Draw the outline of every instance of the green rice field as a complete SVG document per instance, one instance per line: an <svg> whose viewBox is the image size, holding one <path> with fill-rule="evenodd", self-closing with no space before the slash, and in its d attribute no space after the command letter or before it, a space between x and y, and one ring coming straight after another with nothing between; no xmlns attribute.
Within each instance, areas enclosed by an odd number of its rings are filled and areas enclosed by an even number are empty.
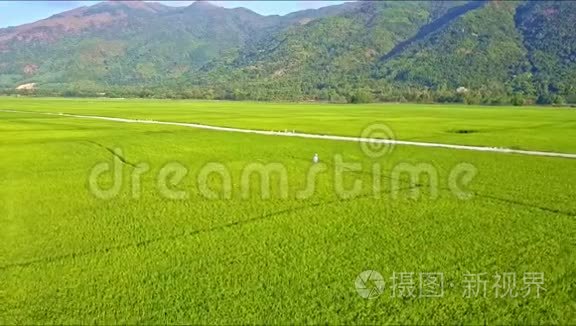
<svg viewBox="0 0 576 326"><path fill-rule="evenodd" d="M381 104L356 105L79 99L53 99L0 97L0 109L26 112L0 112L0 324L534 324L575 324L576 320L576 159L396 145L374 155L359 143L238 133L173 126L85 119L39 113L60 113L201 124L229 127L359 137L368 125L386 125L395 139L576 154L576 109L487 107L447 105ZM269 194L257 174L266 166L275 168L269 179ZM97 192L119 186L105 195ZM321 162L312 163L315 152Z"/></svg>

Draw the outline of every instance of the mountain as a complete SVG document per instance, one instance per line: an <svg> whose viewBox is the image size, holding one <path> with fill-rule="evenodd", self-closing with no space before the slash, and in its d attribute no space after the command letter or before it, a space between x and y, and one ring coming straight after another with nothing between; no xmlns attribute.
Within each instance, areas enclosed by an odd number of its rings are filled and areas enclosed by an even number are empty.
<svg viewBox="0 0 576 326"><path fill-rule="evenodd" d="M575 94L576 76L576 35L573 24L576 20L576 2L570 1L559 1L557 2L530 2L519 8L516 17L516 24L522 36L523 44L527 51L527 58L530 64L525 83L533 82L538 89L537 92L540 96L540 102L548 102L554 99L554 94L567 94L569 98Z"/></svg>
<svg viewBox="0 0 576 326"><path fill-rule="evenodd" d="M169 7L154 3L131 1L108 1L62 13L34 23L0 30L0 86L7 86L32 82L51 88L60 88L72 85L95 88L99 85L161 85L168 81L174 83L211 60L248 45L268 33L279 31L304 19L312 20L342 10L313 10L290 16L263 16L244 8L227 9L216 6L204 1L198 1L187 7Z"/></svg>
<svg viewBox="0 0 576 326"><path fill-rule="evenodd" d="M126 1L110 1L76 9L30 24L0 30L0 86L11 92L19 85L35 83L39 94L90 95L103 92L113 96L139 96L274 100L322 100L342 102L389 101L440 101L495 104L502 103L551 103L576 102L576 35L573 23L576 17L576 2L565 1L359 1L313 10L305 10L282 16L263 16L244 8L225 9L202 0L187 7L170 7L148 2Z"/></svg>
<svg viewBox="0 0 576 326"><path fill-rule="evenodd" d="M525 73L528 68L527 61L527 52L522 43L522 35L515 25L515 13L519 4L514 2L490 2L458 17L443 27L423 36L414 42L406 46L396 55L387 56L378 64L379 76L397 84L412 86L425 86L431 88L455 89L462 86L475 92L485 92L491 94L498 94L507 87L513 76Z"/></svg>
<svg viewBox="0 0 576 326"><path fill-rule="evenodd" d="M220 88L235 84L243 85L240 89L250 89L250 93L242 95L249 98L266 99L270 97L282 99L298 93L304 96L298 100L305 100L307 94L315 93L323 100L341 100L356 88L373 84L372 71L376 62L403 42L415 36L424 26L436 20L452 8L464 4L460 1L448 2L420 1L383 1L381 2L364 2L342 13L314 21L304 25L296 25L282 32L273 34L261 40L255 49L244 49L234 61L220 66L221 70L210 67L208 81L200 81L205 84L216 84Z"/></svg>

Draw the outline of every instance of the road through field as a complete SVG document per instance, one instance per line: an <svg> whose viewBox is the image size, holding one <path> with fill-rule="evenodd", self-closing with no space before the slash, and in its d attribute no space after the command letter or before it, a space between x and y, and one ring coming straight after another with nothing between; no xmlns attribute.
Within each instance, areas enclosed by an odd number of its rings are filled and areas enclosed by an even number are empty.
<svg viewBox="0 0 576 326"><path fill-rule="evenodd" d="M401 141L403 140L388 139L370 138L315 134L291 132L271 131L247 129L214 126L202 124L148 120L86 115L82 115L63 113L41 112L24 111L7 109L0 109L0 112L9 113L32 114L56 116L84 119L89 119L111 121L125 123L167 125L219 131L273 136L292 137L328 140L366 143L423 147L485 152L526 155L533 156L556 157L561 158L576 159L576 154L568 153L537 151L523 150L495 147L473 146L425 142Z"/></svg>

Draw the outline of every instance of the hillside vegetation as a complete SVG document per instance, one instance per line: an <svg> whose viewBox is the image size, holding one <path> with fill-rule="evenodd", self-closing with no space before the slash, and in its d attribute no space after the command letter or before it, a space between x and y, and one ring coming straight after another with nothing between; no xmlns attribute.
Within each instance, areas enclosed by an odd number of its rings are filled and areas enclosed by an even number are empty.
<svg viewBox="0 0 576 326"><path fill-rule="evenodd" d="M92 96L96 95L244 100L367 102L375 101L462 102L477 104L559 104L576 102L576 36L572 27L576 17L576 3L567 1L377 1L363 1L294 13L284 16L263 16L244 8L226 9L204 2L197 2L185 8L175 8L153 3L133 2L106 2L69 11L32 24L0 30L0 87L9 94L21 84L36 83L36 95Z"/></svg>

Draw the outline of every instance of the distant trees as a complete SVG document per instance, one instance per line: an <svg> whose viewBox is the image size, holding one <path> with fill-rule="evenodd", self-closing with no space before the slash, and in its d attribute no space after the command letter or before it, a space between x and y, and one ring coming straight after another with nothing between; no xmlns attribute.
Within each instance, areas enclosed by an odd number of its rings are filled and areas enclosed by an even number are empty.
<svg viewBox="0 0 576 326"><path fill-rule="evenodd" d="M465 93L459 93L454 89L441 88L437 89L387 85L371 85L375 88L361 87L343 90L331 87L319 89L311 88L304 93L296 91L293 87L283 88L264 87L258 84L247 84L246 87L223 88L195 86L165 87L157 87L151 86L143 87L125 86L91 89L76 87L62 88L39 88L31 92L23 92L8 88L0 89L0 95L41 96L86 97L131 98L178 99L215 100L241 101L247 100L256 101L316 101L338 103L355 103L353 104L380 102L440 103L460 103L470 105L509 105L520 106L533 104L542 105L557 105L576 104L576 94L566 97L550 93L534 96L521 93L508 93L504 91L496 91L488 89L471 89Z"/></svg>
<svg viewBox="0 0 576 326"><path fill-rule="evenodd" d="M374 97L372 93L369 89L357 89L350 97L349 102L355 104L365 103L369 103L374 102Z"/></svg>
<svg viewBox="0 0 576 326"><path fill-rule="evenodd" d="M523 96L520 94L516 94L512 97L512 101L511 101L514 106L523 106L525 104L525 100Z"/></svg>

